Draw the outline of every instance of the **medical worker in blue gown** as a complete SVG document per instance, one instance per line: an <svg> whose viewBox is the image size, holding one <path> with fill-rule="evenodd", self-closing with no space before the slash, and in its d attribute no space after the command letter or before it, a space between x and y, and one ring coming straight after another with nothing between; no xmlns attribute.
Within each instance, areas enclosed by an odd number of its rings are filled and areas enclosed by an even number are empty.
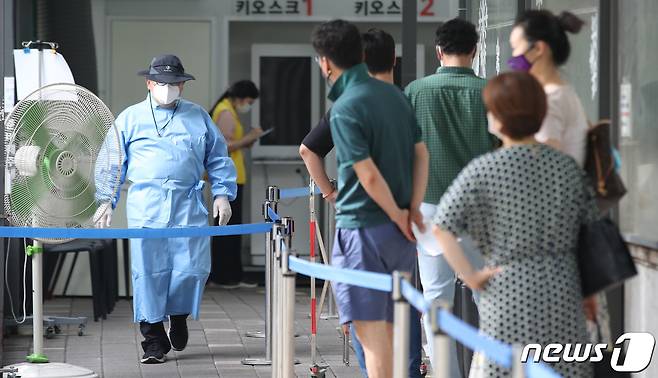
<svg viewBox="0 0 658 378"><path fill-rule="evenodd" d="M219 217L219 225L225 225L231 216L230 202L236 197L236 170L228 154L226 143L204 108L180 97L185 82L195 78L186 73L178 56L162 55L153 59L149 69L138 73L146 78L148 93L145 100L129 107L117 117L116 124L122 146L123 162L121 169L121 184L127 179L131 182L127 197L127 218L129 228L195 227L208 225L208 211L204 205L203 188L206 184L202 179L206 170L214 199L212 211L214 217ZM211 267L209 237L161 239L131 239L131 254L134 316L144 338L142 363L163 363L170 348L179 351L186 347L188 336L186 320L188 315L197 320L204 287ZM118 194L106 196L107 202L97 211L96 222L98 227L110 227L112 211L119 200ZM169 333L165 332L163 321L169 317Z"/></svg>

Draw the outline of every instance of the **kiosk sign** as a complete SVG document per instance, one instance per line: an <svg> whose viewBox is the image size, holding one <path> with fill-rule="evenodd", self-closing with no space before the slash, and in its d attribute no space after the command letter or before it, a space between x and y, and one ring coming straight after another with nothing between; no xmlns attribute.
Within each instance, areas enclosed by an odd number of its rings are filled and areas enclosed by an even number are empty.
<svg viewBox="0 0 658 378"><path fill-rule="evenodd" d="M307 17L324 18L342 18L352 20L380 19L385 20L401 20L402 8L402 0L334 0L330 1L310 0L234 0L232 6L232 15L258 19L274 19L287 16L286 20L308 21ZM417 0L418 6L418 21L434 21L451 18L456 12L457 7L456 0L447 1L443 0Z"/></svg>

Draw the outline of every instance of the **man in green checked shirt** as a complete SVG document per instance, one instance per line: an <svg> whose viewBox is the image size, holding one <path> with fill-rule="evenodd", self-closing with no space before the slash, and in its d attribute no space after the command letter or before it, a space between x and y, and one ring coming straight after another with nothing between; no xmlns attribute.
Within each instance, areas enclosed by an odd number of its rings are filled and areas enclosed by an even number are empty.
<svg viewBox="0 0 658 378"><path fill-rule="evenodd" d="M431 222L436 210L436 205L443 194L460 172L472 159L493 149L497 139L489 133L486 111L481 94L487 80L477 77L471 67L477 49L478 35L473 23L454 18L441 26L436 30L436 52L441 64L436 73L410 83L405 91L410 100L430 156L429 179L425 197L420 207L427 235L433 240ZM424 238L416 229L420 276L426 301L440 299L452 304L454 299L454 273L434 243L423 243ZM474 266L481 267L483 263L467 237L461 241ZM450 363L451 377L460 377L455 344L452 340ZM429 321L425 316L425 327L431 355L432 332Z"/></svg>

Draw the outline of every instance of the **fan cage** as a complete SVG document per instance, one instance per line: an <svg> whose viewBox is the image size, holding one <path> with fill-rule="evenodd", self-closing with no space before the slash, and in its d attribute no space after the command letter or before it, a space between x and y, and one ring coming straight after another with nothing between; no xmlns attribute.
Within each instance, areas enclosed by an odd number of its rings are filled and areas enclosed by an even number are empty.
<svg viewBox="0 0 658 378"><path fill-rule="evenodd" d="M99 206L110 201L119 188L122 157L119 135L114 124L114 117L105 104L89 90L74 84L52 84L38 89L19 102L5 121L5 147L6 191L4 199L5 210L11 225L29 227L48 227L85 228L93 226L95 213ZM27 146L38 146L38 153L30 156L34 161L16 161L16 151ZM47 243L63 243L65 239L40 239ZM35 166L36 170L21 171L20 166ZM21 155L18 159L26 159Z"/></svg>

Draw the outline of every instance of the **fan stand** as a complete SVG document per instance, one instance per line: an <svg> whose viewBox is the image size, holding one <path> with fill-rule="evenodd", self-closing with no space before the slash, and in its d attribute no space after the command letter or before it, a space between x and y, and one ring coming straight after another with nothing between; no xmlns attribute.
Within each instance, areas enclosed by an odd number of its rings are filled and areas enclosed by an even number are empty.
<svg viewBox="0 0 658 378"><path fill-rule="evenodd" d="M89 369L65 363L49 362L48 358L43 352L44 325L43 304L43 247L40 241L34 240L32 246L28 247L27 253L31 255L32 261L32 286L33 292L32 296L33 304L33 353L26 357L28 362L11 365L7 367L17 369L17 373L12 373L15 377L28 378L36 377L59 378L98 378L98 374Z"/></svg>
<svg viewBox="0 0 658 378"><path fill-rule="evenodd" d="M33 245L25 252L32 255L33 305L33 353L27 357L27 363L22 363L9 366L5 369L0 369L4 376L8 370L12 370L6 377L10 378L14 377L29 378L33 377L66 378L99 377L92 370L64 363L51 363L43 352L44 323L43 306L43 249L42 242L35 240ZM31 41L22 43L24 48L37 48L38 59L37 76L40 89L32 93L38 98L31 98L32 101L42 102L42 89L47 88L53 89L60 85L78 87L70 83L51 84L46 86L42 86L43 49L57 50L58 44L53 42ZM98 116L96 122L103 128L102 123L113 124L114 118L108 108L92 93L83 88L84 91L76 89L74 94L69 93L69 95L77 95L77 103L81 102L88 103L93 100L95 105L99 107L96 112ZM27 99L23 99L15 108L21 110L20 106ZM117 157L121 156L120 151L116 151ZM66 321L59 324L71 324ZM53 321L50 317L46 322ZM81 110L74 107L74 111ZM118 175L115 183L118 184ZM101 130L97 128L96 134Z"/></svg>

